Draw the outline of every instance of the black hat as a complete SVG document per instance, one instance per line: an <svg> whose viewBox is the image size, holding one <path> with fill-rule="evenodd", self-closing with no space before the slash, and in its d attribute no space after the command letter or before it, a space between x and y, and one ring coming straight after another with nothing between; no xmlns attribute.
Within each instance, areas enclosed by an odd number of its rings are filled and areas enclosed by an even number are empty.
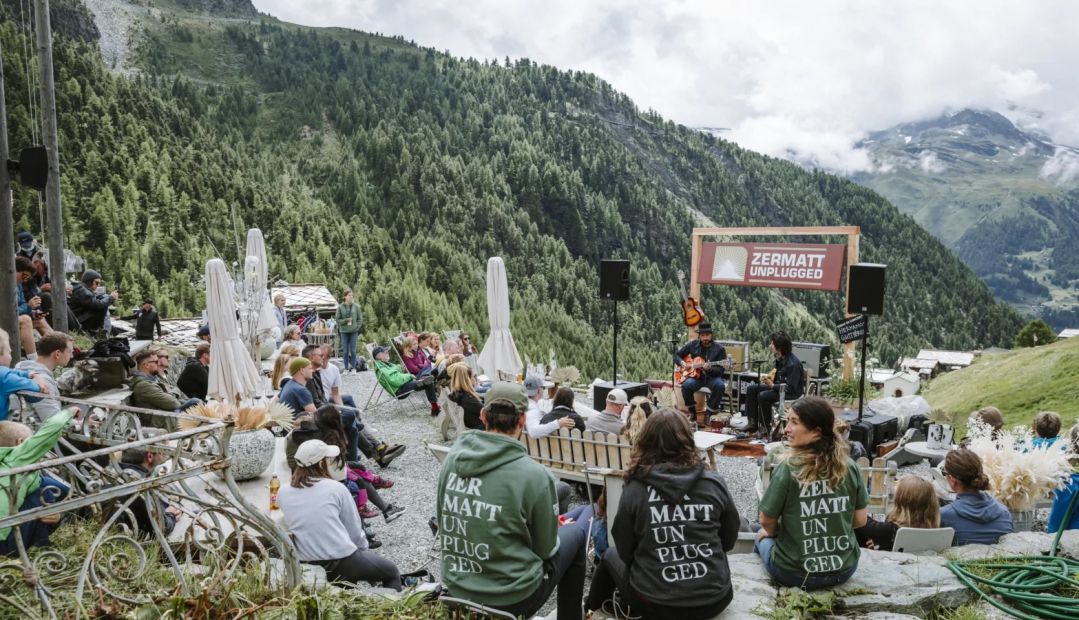
<svg viewBox="0 0 1079 620"><path fill-rule="evenodd" d="M698 325L696 329L698 334L706 333L710 334L714 332L713 331L711 324L707 322L703 322Z"/></svg>
<svg viewBox="0 0 1079 620"><path fill-rule="evenodd" d="M153 301L149 298L145 298L142 303L144 305L153 305Z"/></svg>
<svg viewBox="0 0 1079 620"><path fill-rule="evenodd" d="M388 351L388 346L380 345L373 348L372 353L372 357L376 357L382 353Z"/></svg>
<svg viewBox="0 0 1079 620"><path fill-rule="evenodd" d="M94 270L90 269L83 272L81 279L82 282L88 284L98 279L102 279L100 273Z"/></svg>

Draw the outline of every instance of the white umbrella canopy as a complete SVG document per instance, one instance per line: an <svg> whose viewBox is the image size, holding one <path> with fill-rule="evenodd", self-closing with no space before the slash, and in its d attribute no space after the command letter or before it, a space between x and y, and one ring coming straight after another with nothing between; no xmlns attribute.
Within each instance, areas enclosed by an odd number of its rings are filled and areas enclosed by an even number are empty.
<svg viewBox="0 0 1079 620"><path fill-rule="evenodd" d="M491 257L487 265L487 293L490 333L478 358L479 364L485 373L496 379L497 371L516 375L521 369L523 364L510 331L510 313L507 277L504 262L500 257Z"/></svg>
<svg viewBox="0 0 1079 620"><path fill-rule="evenodd" d="M247 231L247 240L245 266L245 285L252 293L248 302L258 313L256 329L258 335L265 336L277 325L273 312L272 303L269 297L268 280L268 265L264 238L259 228L252 228Z"/></svg>
<svg viewBox="0 0 1079 620"><path fill-rule="evenodd" d="M207 311L212 345L207 395L232 404L239 400L256 398L259 390L259 372L240 337L234 284L223 261L215 258L206 263L206 289Z"/></svg>

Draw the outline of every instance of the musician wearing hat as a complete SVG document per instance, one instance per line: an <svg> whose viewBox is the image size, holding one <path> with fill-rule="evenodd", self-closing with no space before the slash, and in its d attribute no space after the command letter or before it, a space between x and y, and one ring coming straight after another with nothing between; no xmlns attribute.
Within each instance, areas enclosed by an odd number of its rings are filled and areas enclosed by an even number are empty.
<svg viewBox="0 0 1079 620"><path fill-rule="evenodd" d="M722 397L725 389L724 374L726 370L727 355L725 347L714 341L713 329L710 323L704 322L697 326L698 338L682 346L674 355L674 365L691 375L684 379L681 385L683 400L687 409L693 405L696 392L706 387L710 390L706 405L707 414L712 414L719 411ZM703 412L696 412L699 418Z"/></svg>

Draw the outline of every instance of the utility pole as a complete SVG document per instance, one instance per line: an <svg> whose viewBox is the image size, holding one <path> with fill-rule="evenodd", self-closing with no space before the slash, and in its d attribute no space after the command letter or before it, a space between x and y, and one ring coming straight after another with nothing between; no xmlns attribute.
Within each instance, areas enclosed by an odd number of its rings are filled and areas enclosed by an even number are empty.
<svg viewBox="0 0 1079 620"><path fill-rule="evenodd" d="M41 85L41 97L43 132L48 164L48 177L46 187L47 226L48 230L47 243L49 250L49 273L54 285L52 291L52 301L53 329L63 332L68 332L68 310L64 253L64 237L61 202L57 122L50 21L48 0L35 0L36 22L36 34Z"/></svg>
<svg viewBox="0 0 1079 620"><path fill-rule="evenodd" d="M7 167L9 152L7 129L2 46L0 46L0 326L7 332L12 343L12 363L19 361L20 351L18 336L18 319L16 303L14 245L15 244L10 177Z"/></svg>

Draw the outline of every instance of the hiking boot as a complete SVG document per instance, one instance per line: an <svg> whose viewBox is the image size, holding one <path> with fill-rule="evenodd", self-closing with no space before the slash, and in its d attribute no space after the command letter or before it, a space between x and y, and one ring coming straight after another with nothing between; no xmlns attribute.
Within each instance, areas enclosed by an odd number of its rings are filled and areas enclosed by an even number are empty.
<svg viewBox="0 0 1079 620"><path fill-rule="evenodd" d="M383 514L384 518L387 523L391 522L406 512L406 508L402 507L398 507L390 503L386 508Z"/></svg>
<svg viewBox="0 0 1079 620"><path fill-rule="evenodd" d="M380 468L387 468L392 462L392 461L402 454L404 450L404 446L396 446L393 448L383 448L378 451L379 453L375 460Z"/></svg>
<svg viewBox="0 0 1079 620"><path fill-rule="evenodd" d="M431 406L431 411L430 416L435 417L439 415L441 411L441 407L436 403L432 403Z"/></svg>
<svg viewBox="0 0 1079 620"><path fill-rule="evenodd" d="M412 587L430 581L430 573L426 570L421 570L401 575L402 585L405 587Z"/></svg>
<svg viewBox="0 0 1079 620"><path fill-rule="evenodd" d="M374 476L374 479L370 481L374 488L379 489L389 489L393 487L395 483L391 480L377 476Z"/></svg>
<svg viewBox="0 0 1079 620"><path fill-rule="evenodd" d="M368 549L371 550L379 548L383 545L382 541L378 540L379 539L368 538Z"/></svg>
<svg viewBox="0 0 1079 620"><path fill-rule="evenodd" d="M359 514L362 519L371 519L381 514L377 509L373 507L369 504L365 504L363 507L359 508Z"/></svg>
<svg viewBox="0 0 1079 620"><path fill-rule="evenodd" d="M415 380L415 385L420 388L428 386L434 382L434 377L431 375L425 375L419 379Z"/></svg>
<svg viewBox="0 0 1079 620"><path fill-rule="evenodd" d="M429 521L428 520L428 525L432 532L432 535L436 536L439 528L438 524L437 517L431 517Z"/></svg>

